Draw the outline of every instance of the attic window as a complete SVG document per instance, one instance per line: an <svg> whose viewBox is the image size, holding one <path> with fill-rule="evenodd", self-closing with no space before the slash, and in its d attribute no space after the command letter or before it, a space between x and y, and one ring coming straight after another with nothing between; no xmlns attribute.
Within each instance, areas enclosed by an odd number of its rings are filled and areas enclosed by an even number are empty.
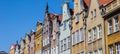
<svg viewBox="0 0 120 54"><path fill-rule="evenodd" d="M94 9L94 15L92 16L96 17L96 9Z"/></svg>
<svg viewBox="0 0 120 54"><path fill-rule="evenodd" d="M76 23L80 22L79 21L79 14L77 12L76 17Z"/></svg>
<svg viewBox="0 0 120 54"><path fill-rule="evenodd" d="M91 11L91 18L93 18L93 11Z"/></svg>

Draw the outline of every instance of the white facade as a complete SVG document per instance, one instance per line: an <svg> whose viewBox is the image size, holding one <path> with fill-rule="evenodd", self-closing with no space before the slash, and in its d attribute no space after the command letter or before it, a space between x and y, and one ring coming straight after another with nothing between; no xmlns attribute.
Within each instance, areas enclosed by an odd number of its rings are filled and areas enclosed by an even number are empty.
<svg viewBox="0 0 120 54"><path fill-rule="evenodd" d="M69 42L70 44L69 38L70 40L69 36L70 38L70 27L69 29L70 18L71 18L69 9L68 5L69 3L68 2L64 2L62 6L63 8L62 12L63 12L62 18L62 22L60 26L60 30L59 43L59 53L62 54L70 54L70 45Z"/></svg>

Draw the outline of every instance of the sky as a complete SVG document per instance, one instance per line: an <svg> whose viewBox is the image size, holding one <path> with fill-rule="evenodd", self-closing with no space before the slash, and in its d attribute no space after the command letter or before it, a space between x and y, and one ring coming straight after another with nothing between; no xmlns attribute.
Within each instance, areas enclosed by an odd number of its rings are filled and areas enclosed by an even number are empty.
<svg viewBox="0 0 120 54"><path fill-rule="evenodd" d="M20 38L25 38L25 34L27 33L29 34L32 29L35 30L36 30L36 25L37 21L39 21L43 22L44 18L45 8L46 8L46 4L48 1L49 11L50 13L61 14L62 14L62 5L63 1L66 1L64 0L0 0L0 51L4 51L9 52L11 44L15 44L17 40L20 42ZM66 0L70 2L70 8L73 8L73 4L72 0Z"/></svg>

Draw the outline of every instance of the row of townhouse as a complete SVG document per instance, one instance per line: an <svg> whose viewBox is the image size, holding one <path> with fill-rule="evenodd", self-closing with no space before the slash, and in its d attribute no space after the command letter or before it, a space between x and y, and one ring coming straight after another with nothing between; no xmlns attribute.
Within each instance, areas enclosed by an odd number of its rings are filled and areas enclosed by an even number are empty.
<svg viewBox="0 0 120 54"><path fill-rule="evenodd" d="M74 12L69 6L69 2L65 1L62 5L62 14L54 14L49 12L49 8L47 3L46 8L43 25L41 22L37 22L37 25L36 32L32 31L31 30L30 34L26 34L25 39L21 39L20 42L20 44L17 43L12 45L10 50L10 54L120 54L120 16L120 0L73 0L74 6Z"/></svg>
<svg viewBox="0 0 120 54"><path fill-rule="evenodd" d="M72 27L71 31L72 47L71 45L72 54L120 54L120 22L119 24L120 20L120 0L73 0L74 4L74 16L72 18Z"/></svg>

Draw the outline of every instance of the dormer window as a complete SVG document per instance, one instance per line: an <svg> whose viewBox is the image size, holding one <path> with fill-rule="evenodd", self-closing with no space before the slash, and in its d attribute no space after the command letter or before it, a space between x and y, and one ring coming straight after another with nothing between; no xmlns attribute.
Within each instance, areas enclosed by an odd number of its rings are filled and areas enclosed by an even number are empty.
<svg viewBox="0 0 120 54"><path fill-rule="evenodd" d="M79 21L79 14L76 14L76 23L80 22Z"/></svg>

